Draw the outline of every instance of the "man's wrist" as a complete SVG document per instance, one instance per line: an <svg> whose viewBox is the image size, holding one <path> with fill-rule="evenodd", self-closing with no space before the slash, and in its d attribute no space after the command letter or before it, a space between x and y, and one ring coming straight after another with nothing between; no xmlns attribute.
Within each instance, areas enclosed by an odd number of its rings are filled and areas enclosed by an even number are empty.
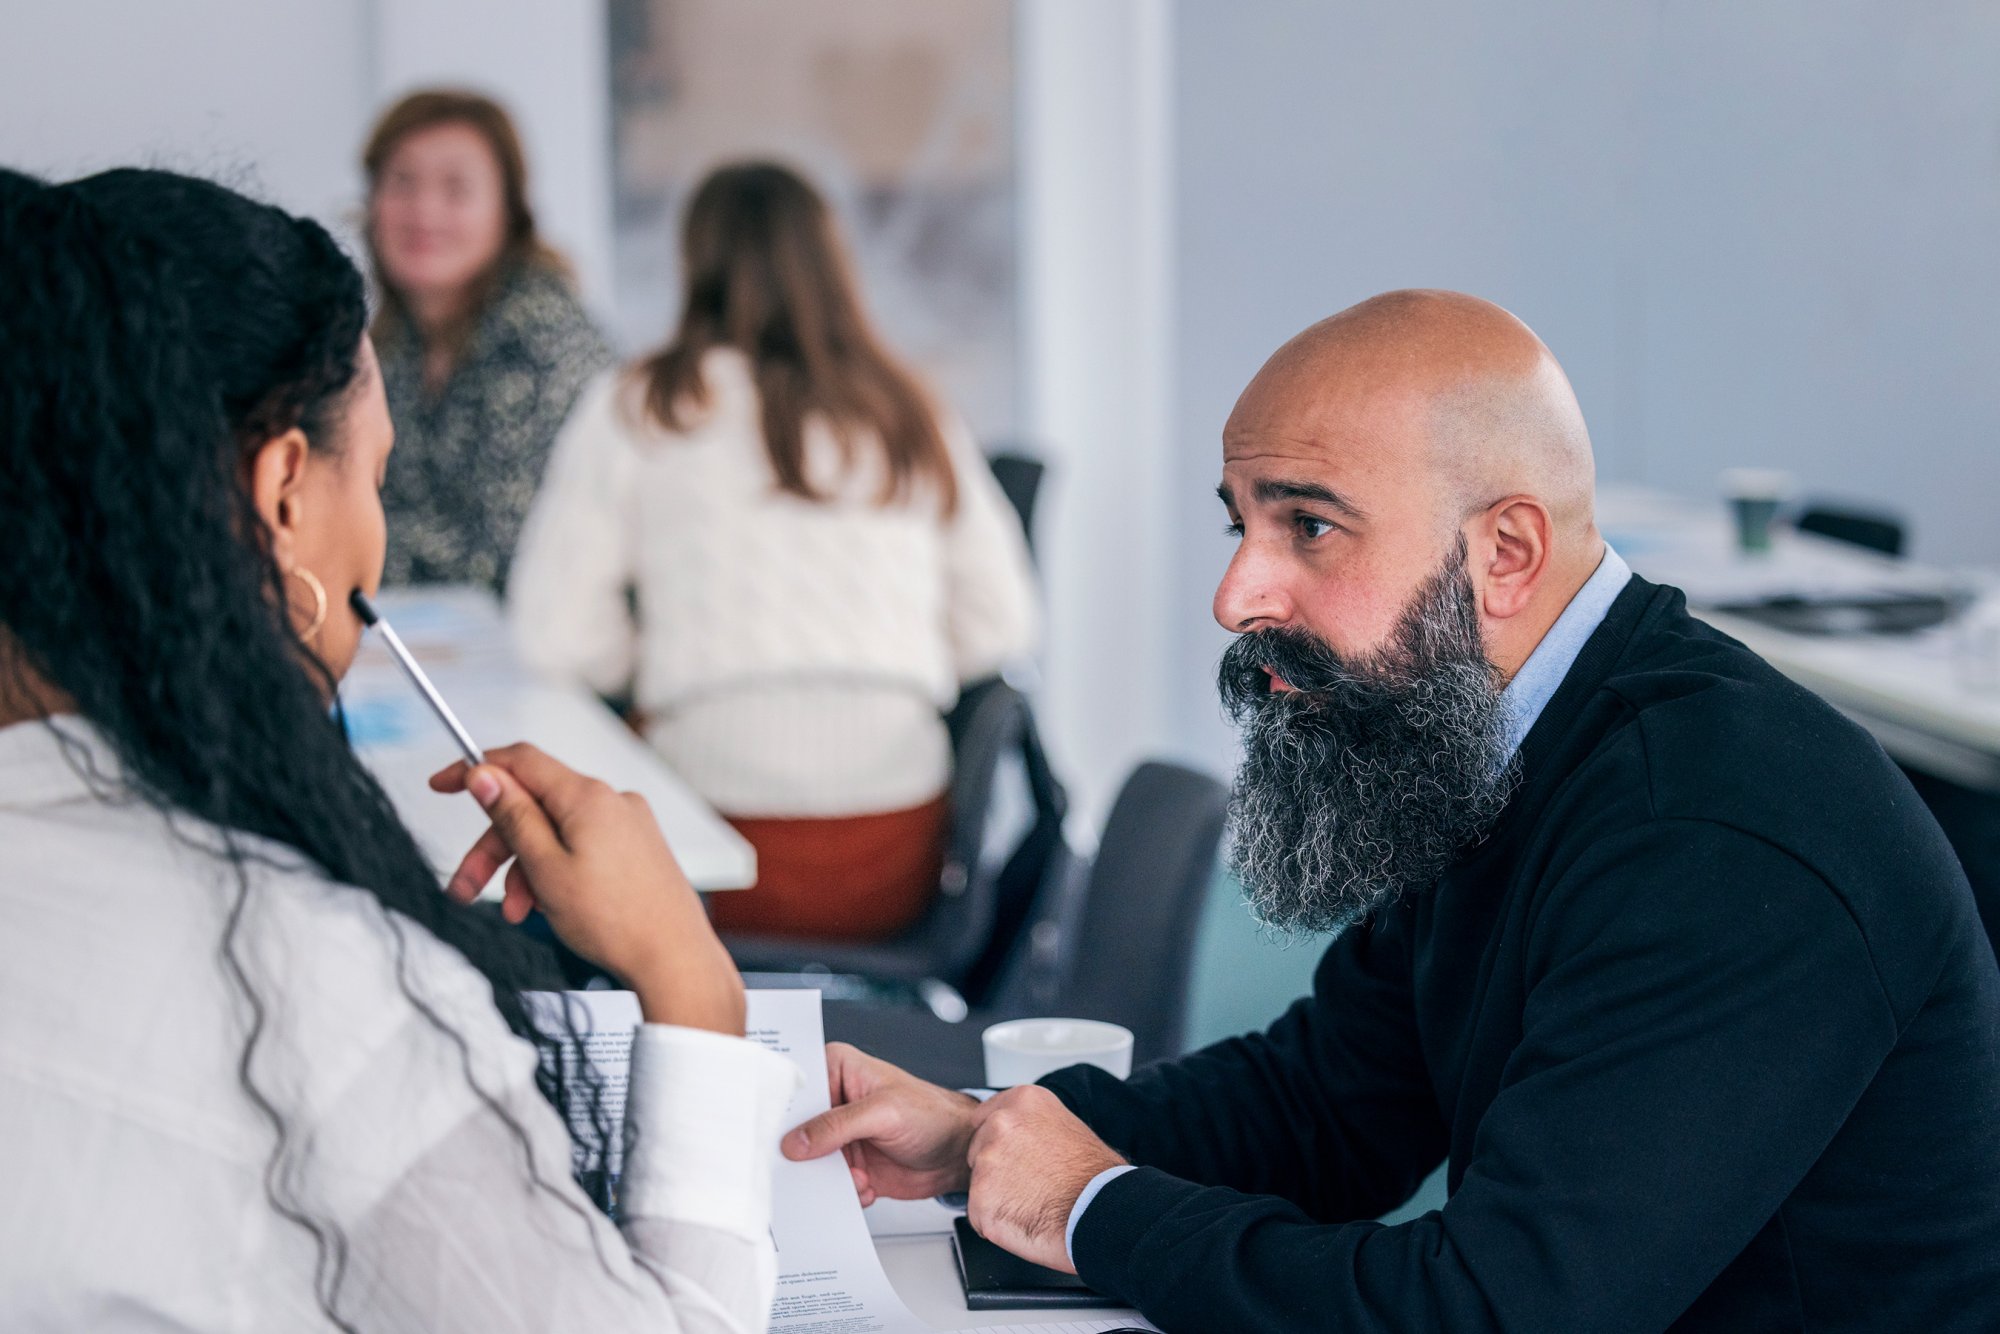
<svg viewBox="0 0 2000 1334"><path fill-rule="evenodd" d="M1069 1210L1064 1237L1064 1248L1074 1270L1075 1264L1074 1241L1077 1228L1086 1211L1105 1187L1118 1177L1135 1169L1135 1164L1121 1163L1106 1168L1095 1175L1083 1188Z"/></svg>

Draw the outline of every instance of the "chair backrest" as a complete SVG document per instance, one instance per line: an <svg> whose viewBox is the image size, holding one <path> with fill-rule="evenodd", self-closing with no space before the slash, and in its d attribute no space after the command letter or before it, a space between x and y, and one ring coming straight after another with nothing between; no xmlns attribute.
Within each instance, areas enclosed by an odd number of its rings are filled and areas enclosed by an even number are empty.
<svg viewBox="0 0 2000 1334"><path fill-rule="evenodd" d="M1025 829L1012 839L1012 849L992 874L994 915L986 945L957 985L967 1000L979 1005L992 1004L1017 969L1026 965L1036 924L1061 897L1072 855L1064 839L1064 824L1068 811L1068 795L1046 757L1031 709L1023 702L1016 744L1028 805Z"/></svg>
<svg viewBox="0 0 2000 1334"><path fill-rule="evenodd" d="M731 933L725 938L741 969L775 973L821 969L885 980L944 982L973 1001L983 996L997 968L987 962L1009 956L1014 936L1027 928L1028 906L1042 881L1041 868L1062 853L1060 831L1065 799L1060 785L1048 771L1025 697L995 677L966 687L946 721L954 746L954 768L950 794L952 817L938 894L921 920L893 941L860 943L828 942ZM1019 754L1027 772L1034 815L1030 828L1004 860L988 856L996 783L1004 757Z"/></svg>
<svg viewBox="0 0 2000 1334"><path fill-rule="evenodd" d="M1033 522L1039 489L1046 472L1046 465L1039 459L1018 452L1004 451L990 455L988 461L992 472L1018 515L1031 552L1035 549L1035 533Z"/></svg>
<svg viewBox="0 0 2000 1334"><path fill-rule="evenodd" d="M952 823L940 885L940 902L965 898L981 869L997 776L1004 756L1019 745L1022 732L1027 725L1027 704L1022 694L996 676L967 685L945 720L953 748L953 772L949 791Z"/></svg>
<svg viewBox="0 0 2000 1334"><path fill-rule="evenodd" d="M1206 897L1214 881L1227 804L1226 787L1211 777L1177 765L1154 761L1141 764L1124 783L1105 827L1066 964L1059 1013L1120 1023L1135 1032L1135 1064L1179 1055L1184 1047L1195 938Z"/></svg>
<svg viewBox="0 0 2000 1334"><path fill-rule="evenodd" d="M1892 514L1825 503L1811 503L1793 521L1797 529L1862 547L1892 556L1901 556L1905 545L1906 533L1904 522Z"/></svg>

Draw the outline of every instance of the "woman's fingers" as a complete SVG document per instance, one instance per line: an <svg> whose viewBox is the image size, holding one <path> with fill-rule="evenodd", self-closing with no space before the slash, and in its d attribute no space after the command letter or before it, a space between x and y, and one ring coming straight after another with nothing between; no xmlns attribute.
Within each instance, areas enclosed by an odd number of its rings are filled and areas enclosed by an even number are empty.
<svg viewBox="0 0 2000 1334"><path fill-rule="evenodd" d="M519 925L537 905L528 877L520 862L516 861L508 870L504 882L504 893L501 908L503 918L510 924Z"/></svg>
<svg viewBox="0 0 2000 1334"><path fill-rule="evenodd" d="M463 792L465 788L465 778L471 767L466 760L458 760L430 776L427 785L434 791L447 794Z"/></svg>
<svg viewBox="0 0 2000 1334"><path fill-rule="evenodd" d="M550 817L536 797L515 778L509 769L498 764L487 764L472 769L466 776L466 788L489 814L494 830L512 852L532 865L539 861L552 861L565 855L566 849Z"/></svg>
<svg viewBox="0 0 2000 1334"><path fill-rule="evenodd" d="M527 743L516 743L486 752L487 767L505 770L537 802L559 828L570 820L584 803L612 792L606 784L577 772Z"/></svg>
<svg viewBox="0 0 2000 1334"><path fill-rule="evenodd" d="M446 893L461 903L471 903L493 877L514 855L497 828L490 825L462 859L446 886Z"/></svg>

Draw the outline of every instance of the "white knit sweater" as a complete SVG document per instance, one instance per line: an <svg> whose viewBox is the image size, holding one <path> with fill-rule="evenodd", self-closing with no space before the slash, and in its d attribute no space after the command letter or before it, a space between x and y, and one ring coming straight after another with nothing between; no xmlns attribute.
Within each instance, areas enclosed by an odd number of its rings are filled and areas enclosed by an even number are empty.
<svg viewBox="0 0 2000 1334"><path fill-rule="evenodd" d="M933 494L886 506L879 503L886 464L873 449L851 464L823 424L807 424L807 472L826 501L780 493L762 438L758 399L748 361L733 351L715 350L702 363L710 404L693 430L670 433L641 412L638 386L628 374L608 374L585 391L559 440L515 558L508 596L517 645L532 668L610 693L629 689L650 720L649 739L690 784L725 813L752 816L839 816L905 809L935 797L949 780L950 754L939 711L953 703L958 686L1032 650L1035 618L1031 572L1019 523L962 424L949 415L941 424L957 468L958 510L946 520Z"/></svg>

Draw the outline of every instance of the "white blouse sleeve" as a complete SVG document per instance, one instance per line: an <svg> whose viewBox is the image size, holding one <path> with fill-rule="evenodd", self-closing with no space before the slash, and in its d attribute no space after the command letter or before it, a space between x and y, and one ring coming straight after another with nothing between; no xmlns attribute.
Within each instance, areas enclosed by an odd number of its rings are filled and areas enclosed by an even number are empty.
<svg viewBox="0 0 2000 1334"><path fill-rule="evenodd" d="M634 482L636 460L631 439L618 414L619 374L611 371L587 388L558 436L539 491L524 524L509 576L507 596L509 618L518 651L531 669L552 679L580 682L603 694L619 694L629 687L636 667L639 635L628 602L628 589L636 577L638 528Z"/></svg>
<svg viewBox="0 0 2000 1334"><path fill-rule="evenodd" d="M385 1191L343 1225L351 1249L338 1309L361 1328L493 1334L585 1329L595 1334L743 1334L765 1330L775 1285L775 1260L770 1231L770 1174L782 1118L798 1079L789 1061L741 1039L648 1024L635 1037L628 1107L622 1226L614 1229L570 1180L570 1136L534 1085L528 1047L505 1032L495 1015L465 1034L484 1097L474 1096L459 1069L435 1070L431 1078L464 1088L466 1113L406 1164ZM375 1130L352 1119L390 1111L394 1100L423 1104L428 1095L408 1090L408 1053L388 1050L349 1086L355 1094L329 1110L314 1141L376 1139ZM499 1088L487 1083L495 1041L516 1045ZM336 1162L357 1146L317 1143L316 1163ZM409 1047L436 1052L435 1034L413 1034Z"/></svg>
<svg viewBox="0 0 2000 1334"><path fill-rule="evenodd" d="M947 522L944 536L946 619L954 666L960 683L992 674L1011 661L1028 656L1036 646L1038 616L1036 588L1025 537L1017 515L966 427L953 415L940 422L956 473L958 506Z"/></svg>

